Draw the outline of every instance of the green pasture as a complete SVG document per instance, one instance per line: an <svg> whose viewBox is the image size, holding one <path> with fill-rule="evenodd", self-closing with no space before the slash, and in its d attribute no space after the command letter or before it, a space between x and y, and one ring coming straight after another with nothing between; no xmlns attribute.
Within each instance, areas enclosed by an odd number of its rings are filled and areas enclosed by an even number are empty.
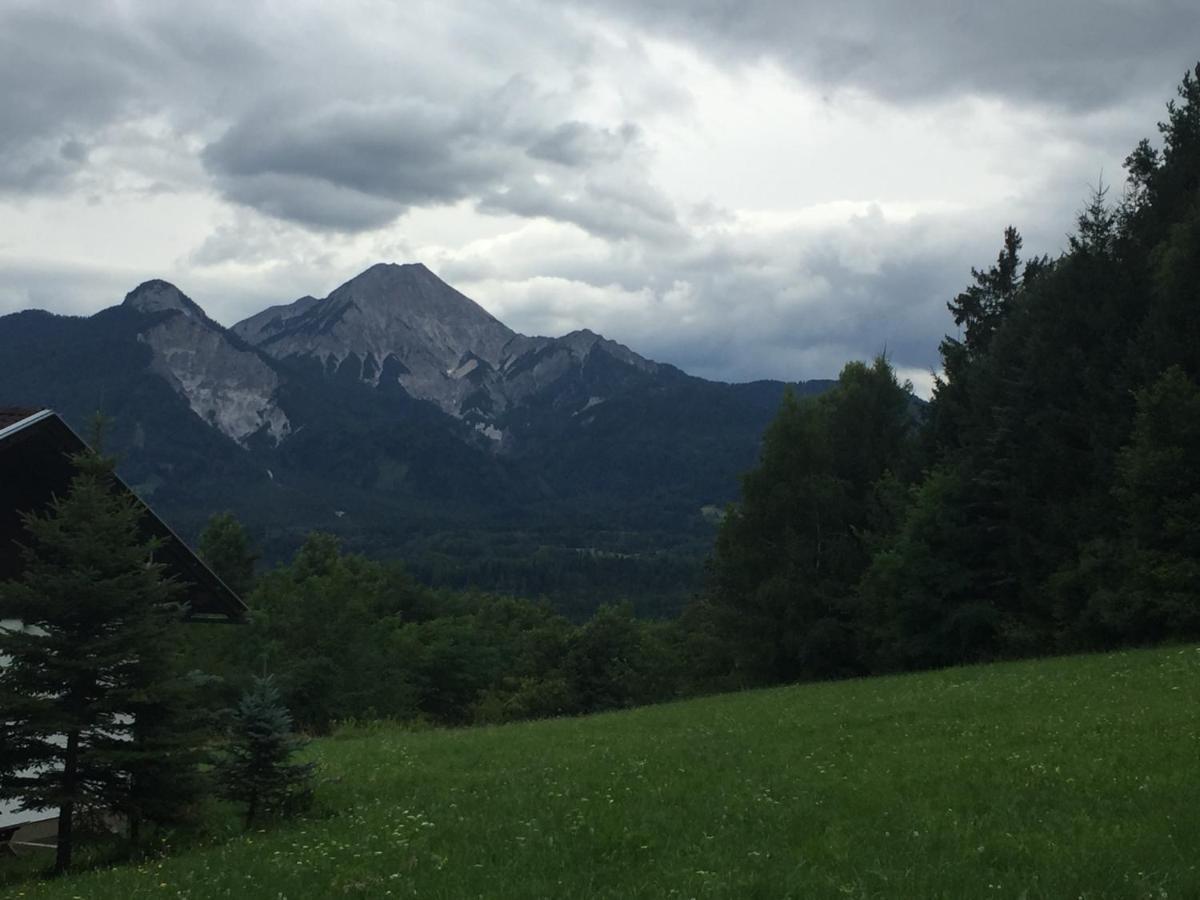
<svg viewBox="0 0 1200 900"><path fill-rule="evenodd" d="M385 725L346 728L310 748L321 767L320 810L309 818L242 835L223 819L198 843L149 861L78 873L59 881L17 880L11 863L0 861L0 894L22 898L309 898L331 897L510 898L1006 898L1200 898L1200 648L1187 647L986 666L732 694L593 717L459 730L412 731Z"/></svg>

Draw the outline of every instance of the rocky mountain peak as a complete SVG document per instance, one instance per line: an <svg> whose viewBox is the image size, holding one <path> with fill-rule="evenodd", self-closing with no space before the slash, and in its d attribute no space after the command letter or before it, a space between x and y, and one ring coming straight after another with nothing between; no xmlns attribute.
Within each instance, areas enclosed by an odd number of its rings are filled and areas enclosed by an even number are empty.
<svg viewBox="0 0 1200 900"><path fill-rule="evenodd" d="M422 263L377 263L346 282L320 301L308 296L287 305L274 306L233 326L235 334L276 359L303 358L316 362L324 371L374 384L396 383L412 396L434 402L449 414L469 420L484 429L505 419L507 411L537 395L561 391L591 398L605 378L611 386L624 384L627 376L653 374L659 367L621 345L584 328L560 338L528 337L513 331L472 300L446 283ZM627 375L608 368L613 360ZM496 428L484 432L498 440Z"/></svg>
<svg viewBox="0 0 1200 900"><path fill-rule="evenodd" d="M377 263L318 301L307 297L288 305L270 308L235 325L232 330L244 340L276 358L304 357L316 360L326 371L346 372L372 384L395 379L413 396L438 402L446 411L457 414L465 397L475 389L478 378L465 378L481 366L486 370L497 369L506 358L506 349L518 336L472 300L447 284L421 263Z"/></svg>
<svg viewBox="0 0 1200 900"><path fill-rule="evenodd" d="M189 317L202 321L208 321L208 317L200 307L173 285L163 280L153 279L142 283L126 295L121 306L145 312L156 312L166 310L178 311Z"/></svg>
<svg viewBox="0 0 1200 900"><path fill-rule="evenodd" d="M389 323L402 323L411 326L437 321L447 329L462 329L464 337L475 338L480 330L490 330L510 338L513 333L481 306L443 281L420 262L403 264L387 263L375 264L334 291L324 302L340 304L350 301L365 313L369 311L387 319ZM464 346L463 351L476 348Z"/></svg>
<svg viewBox="0 0 1200 900"><path fill-rule="evenodd" d="M631 367L646 372L655 372L659 368L657 364L637 354L624 345L608 339L586 328L571 332L558 339L559 343L569 348L571 352L580 357L585 357L598 346L604 349L610 356Z"/></svg>
<svg viewBox="0 0 1200 900"><path fill-rule="evenodd" d="M423 263L419 262L406 263L380 262L370 266L352 280L375 278L394 279L400 278L441 280Z"/></svg>
<svg viewBox="0 0 1200 900"><path fill-rule="evenodd" d="M418 349L417 344L434 355L443 369L458 362L469 350L490 361L514 334L483 308L441 280L422 263L378 263L362 272L319 301L307 296L291 304L271 307L232 326L237 335L277 356L307 354L344 356L344 351L383 358L392 353L401 359Z"/></svg>

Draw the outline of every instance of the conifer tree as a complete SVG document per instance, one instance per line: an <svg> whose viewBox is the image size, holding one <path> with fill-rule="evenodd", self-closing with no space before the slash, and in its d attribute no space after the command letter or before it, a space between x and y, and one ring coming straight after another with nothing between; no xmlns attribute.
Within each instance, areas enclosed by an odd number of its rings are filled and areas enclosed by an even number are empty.
<svg viewBox="0 0 1200 900"><path fill-rule="evenodd" d="M211 568L233 591L244 597L254 585L254 570L259 554L252 550L244 527L230 511L212 515L199 539L198 546L199 554Z"/></svg>
<svg viewBox="0 0 1200 900"><path fill-rule="evenodd" d="M995 265L986 270L971 269L974 283L947 305L956 325L964 330L964 345L972 355L986 350L992 336L1021 284L1019 252L1023 242L1015 227L1009 226L1004 231L1004 243Z"/></svg>
<svg viewBox="0 0 1200 900"><path fill-rule="evenodd" d="M191 799L199 739L193 729L175 730L190 702L174 668L181 611L176 599L180 588L152 558L158 542L145 536L140 526L144 508L135 497L114 487L113 461L87 449L72 457L75 472L66 495L56 497L45 511L25 515L24 571L21 578L0 584L0 619L19 621L19 627L0 630L0 654L9 660L0 670L0 697L5 737L0 743L0 797L19 800L24 811L59 809L59 834L55 870L64 872L71 864L77 815L85 809L127 814L135 830L141 818L166 819Z"/></svg>
<svg viewBox="0 0 1200 900"><path fill-rule="evenodd" d="M283 704L278 690L270 677L256 679L231 714L232 724L227 755L217 768L222 796L246 805L245 822L248 829L260 816L274 814L286 815L300 810L311 802L311 784L315 763L291 763L292 756L305 746L305 741L294 733L291 715Z"/></svg>

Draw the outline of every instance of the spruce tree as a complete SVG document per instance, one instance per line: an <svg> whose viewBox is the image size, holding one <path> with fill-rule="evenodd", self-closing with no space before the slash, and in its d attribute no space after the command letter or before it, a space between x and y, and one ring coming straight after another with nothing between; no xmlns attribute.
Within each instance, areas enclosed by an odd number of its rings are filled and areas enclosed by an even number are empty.
<svg viewBox="0 0 1200 900"><path fill-rule="evenodd" d="M316 764L291 762L291 757L307 743L294 733L291 716L281 700L279 692L270 677L256 679L231 714L230 739L226 755L217 768L220 791L223 797L246 804L245 821L247 829L262 815L287 815L302 809L312 801L311 781Z"/></svg>
<svg viewBox="0 0 1200 900"><path fill-rule="evenodd" d="M112 460L87 449L71 457L75 470L66 495L54 498L45 511L25 514L24 574L0 585L0 619L17 620L21 626L0 631L0 654L9 660L0 670L0 707L3 711L5 738L0 744L0 797L19 800L24 811L59 809L59 832L55 871L65 871L71 863L77 814L87 809L128 815L135 831L140 818L167 819L193 798L199 737L193 728L177 729L191 703L174 667L180 622L179 585L165 576L162 565L153 561L158 542L146 537L140 525L145 509L136 498L116 486Z"/></svg>

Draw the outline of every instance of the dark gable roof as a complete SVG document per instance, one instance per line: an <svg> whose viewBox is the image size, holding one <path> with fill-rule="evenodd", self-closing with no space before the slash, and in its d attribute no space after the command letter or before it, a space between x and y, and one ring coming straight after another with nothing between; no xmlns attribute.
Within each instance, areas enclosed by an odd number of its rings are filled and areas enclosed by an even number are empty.
<svg viewBox="0 0 1200 900"><path fill-rule="evenodd" d="M20 571L20 554L16 543L24 534L20 513L44 508L53 496L66 491L73 473L69 455L86 448L86 444L53 411L0 407L0 579L15 577ZM189 619L234 621L242 619L247 608L240 598L213 573L161 519L139 499L146 511L143 521L144 530L162 542L155 558L166 566L169 573L185 584L184 593ZM132 490L118 479L118 488L132 494Z"/></svg>
<svg viewBox="0 0 1200 900"><path fill-rule="evenodd" d="M0 431L27 418L40 411L33 408L15 407L0 407Z"/></svg>

